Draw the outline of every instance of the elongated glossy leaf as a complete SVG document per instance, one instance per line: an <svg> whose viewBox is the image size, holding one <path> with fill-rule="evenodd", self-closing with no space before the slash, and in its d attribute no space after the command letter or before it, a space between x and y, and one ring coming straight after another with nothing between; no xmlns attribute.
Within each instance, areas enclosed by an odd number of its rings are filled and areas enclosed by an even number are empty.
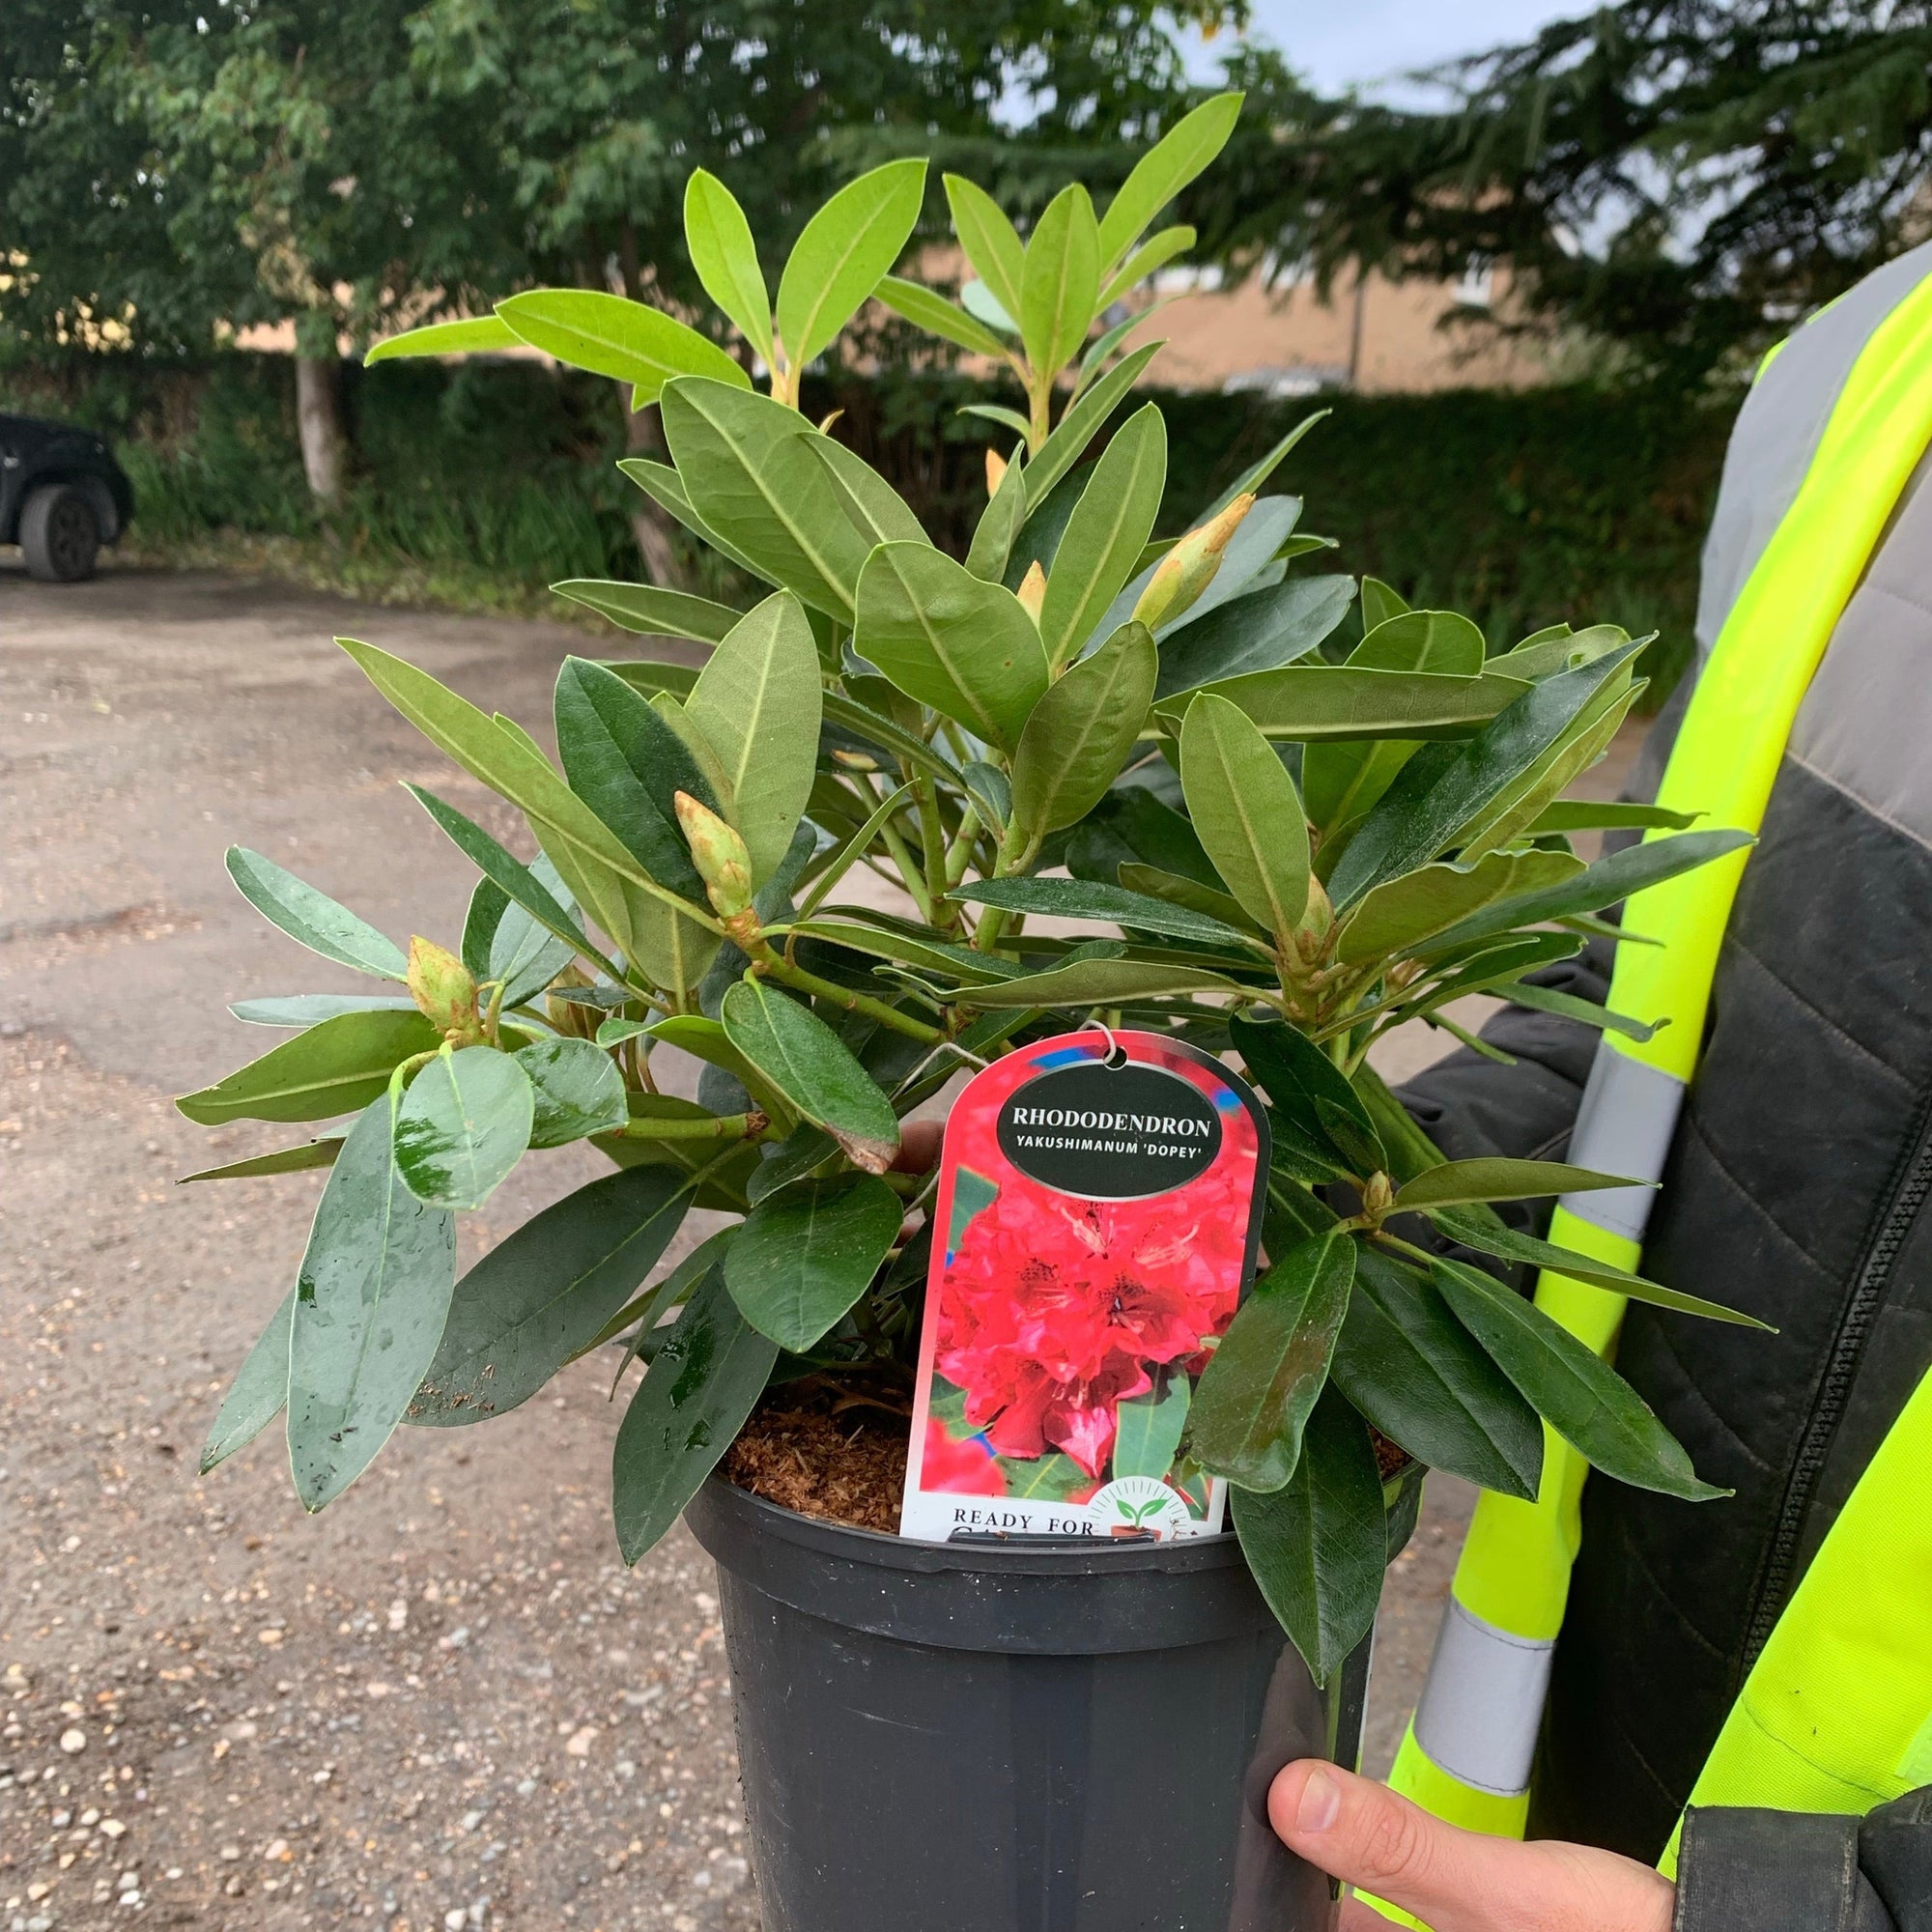
<svg viewBox="0 0 1932 1932"><path fill-rule="evenodd" d="M1027 514L1030 521L1038 513L1059 481L1078 462L1093 440L1164 344L1164 339L1140 345L1099 377L1067 408L1063 417L1027 464Z"/></svg>
<svg viewBox="0 0 1932 1932"><path fill-rule="evenodd" d="M1568 853L1530 851L1513 854L1492 852L1469 867L1455 864L1434 864L1378 886L1363 897L1348 917L1337 944L1337 957L1349 962L1400 953L1432 935L1449 929L1486 905L1559 884L1583 870L1582 863Z"/></svg>
<svg viewBox="0 0 1932 1932"><path fill-rule="evenodd" d="M1497 987L1495 995L1520 1007L1550 1012L1606 1032L1613 1032L1641 1043L1653 1038L1660 1028L1614 1011L1599 1003L1537 984L1512 980Z"/></svg>
<svg viewBox="0 0 1932 1932"><path fill-rule="evenodd" d="M654 660L604 660L598 662L648 699L666 692L684 700L695 687L698 672L697 667ZM735 623L739 613L732 611L729 615Z"/></svg>
<svg viewBox="0 0 1932 1932"><path fill-rule="evenodd" d="M740 619L740 612L703 597L653 585L596 580L564 580L550 585L553 591L594 610L632 633L676 637L713 643L720 641Z"/></svg>
<svg viewBox="0 0 1932 1932"><path fill-rule="evenodd" d="M458 1282L440 1342L408 1410L410 1423L456 1427L487 1419L526 1402L592 1339L654 1267L683 1221L690 1200L688 1176L679 1168L646 1165L605 1176L541 1211L490 1251Z"/></svg>
<svg viewBox="0 0 1932 1932"><path fill-rule="evenodd" d="M1396 617L1408 613L1411 608L1390 585L1378 579L1365 577L1362 587L1362 622L1365 639Z"/></svg>
<svg viewBox="0 0 1932 1932"><path fill-rule="evenodd" d="M228 871L242 894L277 927L322 956L371 976L402 981L407 978L407 960L402 951L374 927L269 859L236 845L225 854Z"/></svg>
<svg viewBox="0 0 1932 1932"><path fill-rule="evenodd" d="M1406 1182L1395 1197L1398 1211L1468 1203L1536 1198L1554 1194L1640 1185L1644 1182L1553 1161L1482 1157L1446 1161Z"/></svg>
<svg viewBox="0 0 1932 1932"><path fill-rule="evenodd" d="M813 434L796 412L769 399L700 378L668 384L661 403L664 430L691 505L704 525L753 559L757 571L839 622L851 623L853 593L869 546L852 526L804 440Z"/></svg>
<svg viewBox="0 0 1932 1932"><path fill-rule="evenodd" d="M874 1173L884 1173L898 1146L898 1125L890 1103L838 1036L807 1009L758 979L747 978L725 993L720 1017L732 1043L786 1098L803 1118L832 1133L855 1164Z"/></svg>
<svg viewBox="0 0 1932 1932"><path fill-rule="evenodd" d="M1196 229L1186 225L1174 225L1158 232L1133 252L1105 284L1096 299L1096 308L1102 314L1139 284L1177 257L1194 246L1197 237ZM1123 332L1144 317L1135 316L1118 326Z"/></svg>
<svg viewBox="0 0 1932 1932"><path fill-rule="evenodd" d="M781 273L777 307L779 330L790 367L800 370L832 343L903 252L920 213L926 164L923 157L887 162L844 185L809 219Z"/></svg>
<svg viewBox="0 0 1932 1932"><path fill-rule="evenodd" d="M1029 361L1036 372L1057 370L1076 355L1085 339L1097 303L1100 263L1098 231L1087 189L1076 181L1061 190L1041 213L1028 240L1018 319Z"/></svg>
<svg viewBox="0 0 1932 1932"><path fill-rule="evenodd" d="M521 339L570 365L631 384L634 409L657 400L666 383L675 377L697 376L749 390L750 377L728 354L696 330L652 307L597 290L545 289L512 297L497 304L497 314Z"/></svg>
<svg viewBox="0 0 1932 1932"><path fill-rule="evenodd" d="M902 692L964 723L971 731L1011 750L1049 681L1038 632L1016 597L1002 585L986 582L930 546L893 542L873 550L859 580L855 647Z"/></svg>
<svg viewBox="0 0 1932 1932"><path fill-rule="evenodd" d="M1523 836L1533 838L1589 830L1653 829L1683 830L1692 826L1701 813L1677 811L1652 805L1586 800L1558 800L1547 806L1527 827Z"/></svg>
<svg viewBox="0 0 1932 1932"><path fill-rule="evenodd" d="M1089 958L1070 962L1044 972L975 987L959 996L963 1003L985 1009L1111 1006L1139 999L1192 992L1237 992L1240 985L1224 974L1188 965L1118 958Z"/></svg>
<svg viewBox="0 0 1932 1932"><path fill-rule="evenodd" d="M616 465L617 469L709 546L757 579L772 584L778 582L767 567L750 557L729 539L708 526L692 503L682 479L672 467L641 458L623 458Z"/></svg>
<svg viewBox="0 0 1932 1932"><path fill-rule="evenodd" d="M1344 575L1293 579L1226 602L1201 620L1170 633L1161 648L1157 696L1162 697L1257 671L1274 669L1309 653L1343 622L1354 593L1354 580Z"/></svg>
<svg viewBox="0 0 1932 1932"><path fill-rule="evenodd" d="M1231 1499L1235 1527L1255 1580L1319 1685L1324 1684L1373 1627L1386 1567L1387 1535L1382 1488L1375 1451L1364 1423L1338 1392L1325 1390L1307 1425L1303 1453L1293 1481L1281 1491L1259 1494L1236 1488Z"/></svg>
<svg viewBox="0 0 1932 1932"><path fill-rule="evenodd" d="M1547 1269L1638 1301L1695 1317L1776 1332L1753 1316L1708 1299L1676 1291L1587 1256L1519 1232L1492 1214L1475 1214L1463 1208L1431 1210L1430 1219L1454 1240L1503 1259Z"/></svg>
<svg viewBox="0 0 1932 1932"><path fill-rule="evenodd" d="M1194 520L1198 523L1208 521L1225 509L1238 497L1245 494L1257 494L1294 448L1323 420L1334 413L1332 409L1324 408L1310 412L1290 429L1260 458L1239 474L1208 508ZM1316 539L1318 543L1332 544L1332 540Z"/></svg>
<svg viewBox="0 0 1932 1932"><path fill-rule="evenodd" d="M1524 688L1515 680L1489 675L1465 678L1294 663L1274 670L1245 674L1207 687L1241 708L1267 737L1307 742L1354 738L1463 738L1522 694ZM1157 710L1177 720L1189 699L1182 697L1158 704Z"/></svg>
<svg viewBox="0 0 1932 1932"><path fill-rule="evenodd" d="M1376 885L1428 863L1564 734L1605 685L1629 661L1627 653L1612 653L1581 668L1550 677L1515 699L1440 771L1423 760L1411 761L1366 817L1331 877L1329 891L1338 906L1352 904Z"/></svg>
<svg viewBox="0 0 1932 1932"><path fill-rule="evenodd" d="M546 988L575 954L574 942L555 936L522 905L507 901L507 895L502 895L507 904L491 936L482 979L497 981L501 987L501 1007L508 1011ZM574 919L575 909L568 890L548 858L540 855L530 868L531 875ZM478 885L500 895L500 889L487 878Z"/></svg>
<svg viewBox="0 0 1932 1932"><path fill-rule="evenodd" d="M1128 892L1155 898L1203 915L1220 924L1254 937L1264 937L1258 925L1231 895L1200 884L1196 880L1139 863L1123 862L1118 867L1121 883Z"/></svg>
<svg viewBox="0 0 1932 1932"><path fill-rule="evenodd" d="M804 937L819 939L862 952L973 984L1021 976L1025 969L999 955L930 938L916 930L865 914L863 908L838 908L818 918L794 922L787 930Z"/></svg>
<svg viewBox="0 0 1932 1932"><path fill-rule="evenodd" d="M289 1384L290 1333L297 1290L291 1288L249 1352L223 1398L199 1460L199 1474L206 1475L262 1433L286 1407Z"/></svg>
<svg viewBox="0 0 1932 1932"><path fill-rule="evenodd" d="M1166 428L1158 407L1150 402L1132 415L1113 437L1094 469L1058 546L1039 614L1039 635L1050 665L1058 666L1084 646L1135 569L1159 509L1166 477Z"/></svg>
<svg viewBox="0 0 1932 1932"><path fill-rule="evenodd" d="M1285 567L1273 561L1300 514L1300 498L1271 496L1255 502L1223 550L1216 572L1203 592L1179 614L1158 628L1155 635L1163 640L1189 628L1248 590L1269 588L1281 581ZM1100 621L1103 631L1130 617L1159 564L1162 551L1143 553L1140 568L1123 586Z"/></svg>
<svg viewBox="0 0 1932 1932"><path fill-rule="evenodd" d="M1332 1379L1360 1414L1381 1433L1423 1462L1502 1493L1532 1501L1537 1494L1545 1439L1537 1413L1449 1310L1427 1276L1367 1243L1358 1254L1354 1287L1332 1364Z"/></svg>
<svg viewBox="0 0 1932 1932"><path fill-rule="evenodd" d="M904 1211L895 1192L870 1174L802 1180L764 1195L748 1216L724 1263L725 1283L742 1315L761 1332L796 1354L813 1347L852 1307L868 1287L896 1239Z"/></svg>
<svg viewBox="0 0 1932 1932"><path fill-rule="evenodd" d="M459 952L465 966L479 982L490 978L490 961L496 934L510 904L509 896L492 880L486 877L478 880L473 888L467 911Z"/></svg>
<svg viewBox="0 0 1932 1932"><path fill-rule="evenodd" d="M745 1089L751 1103L768 1113L780 1134L790 1133L798 1121L785 1096L735 1047L722 1023L698 1014L679 1014L661 1019L647 1028L654 1039L730 1074Z"/></svg>
<svg viewBox="0 0 1932 1932"><path fill-rule="evenodd" d="M1164 1385L1142 1396L1120 1401L1116 1406L1116 1432L1110 1466L1110 1476L1116 1480L1138 1475L1165 1480L1173 1466L1189 1415L1191 1397L1190 1383L1184 1373L1166 1376Z"/></svg>
<svg viewBox="0 0 1932 1932"><path fill-rule="evenodd" d="M975 272L1009 320L1015 323L1021 313L1025 265L1025 247L1008 216L990 195L965 177L950 174L943 179L956 238Z"/></svg>
<svg viewBox="0 0 1932 1932"><path fill-rule="evenodd" d="M1026 517L1026 497L1023 467L1017 460L1009 462L978 524L965 561L972 574L990 582L1002 582L1012 553L1012 547Z"/></svg>
<svg viewBox="0 0 1932 1932"><path fill-rule="evenodd" d="M1125 883L1115 868L1125 863L1144 863L1223 892L1219 876L1188 819L1143 785L1119 785L1101 802L1068 845L1069 868L1079 876L1097 877L1108 883ZM1179 779L1164 763L1161 768L1171 779ZM1098 869L1084 869L1090 860Z"/></svg>
<svg viewBox="0 0 1932 1932"><path fill-rule="evenodd" d="M1309 1240L1283 1257L1256 1286L1221 1340L1202 1377L1190 1420L1189 1437L1193 1456L1207 1470L1253 1491L1279 1491L1293 1476L1300 1452L1303 1426L1326 1379L1330 1360L1349 1302L1355 1265L1355 1237L1338 1231Z"/></svg>
<svg viewBox="0 0 1932 1932"><path fill-rule="evenodd" d="M389 1074L401 1061L440 1045L440 1037L430 1022L416 1011L383 1010L346 1013L322 1022L208 1088L182 1097L175 1103L185 1118L207 1126L245 1118L275 1122L306 1122L358 1111L386 1090Z"/></svg>
<svg viewBox="0 0 1932 1932"><path fill-rule="evenodd" d="M692 1295L629 1406L616 1440L613 1461L613 1504L619 1548L626 1564L634 1564L659 1542L739 1433L769 1380L779 1346L747 1323L724 1286L722 1267L715 1266Z"/></svg>
<svg viewBox="0 0 1932 1932"><path fill-rule="evenodd" d="M1190 704L1180 733L1181 779L1192 823L1230 894L1268 931L1284 941L1294 931L1306 907L1310 889L1310 851L1306 822L1294 782L1267 741L1236 706L1211 693L1202 693Z"/></svg>
<svg viewBox="0 0 1932 1932"><path fill-rule="evenodd" d="M529 1145L534 1104L530 1079L512 1056L484 1045L441 1053L414 1076L396 1112L393 1136L396 1165L411 1192L423 1202L440 1208L473 1209L481 1205L515 1166Z"/></svg>
<svg viewBox="0 0 1932 1932"><path fill-rule="evenodd" d="M1324 1052L1295 1029L1278 1021L1257 1021L1238 1014L1230 1021L1231 1036L1252 1077L1264 1087L1276 1108L1306 1132L1331 1147L1348 1171L1362 1179L1387 1167L1388 1156L1368 1107L1349 1080Z"/></svg>
<svg viewBox="0 0 1932 1932"><path fill-rule="evenodd" d="M514 1058L529 1080L533 1097L533 1116L528 1144L533 1149L553 1148L622 1127L628 1116L623 1080L610 1055L589 1041L574 1037L541 1039L515 1051Z"/></svg>
<svg viewBox="0 0 1932 1932"><path fill-rule="evenodd" d="M372 1011L416 1011L413 1000L406 996L321 994L306 994L232 1002L229 1010L234 1017L248 1024L281 1028L305 1028L346 1013Z"/></svg>
<svg viewBox="0 0 1932 1932"><path fill-rule="evenodd" d="M1562 669L1575 668L1632 642L1629 633L1617 625L1599 625L1573 632L1568 625L1557 625L1539 632L1492 662L1507 674L1533 680L1543 678Z"/></svg>
<svg viewBox="0 0 1932 1932"><path fill-rule="evenodd" d="M771 368L775 362L771 305L751 227L742 208L726 185L704 168L695 170L686 184L683 213L686 241L692 263L705 291Z"/></svg>
<svg viewBox="0 0 1932 1932"><path fill-rule="evenodd" d="M933 290L915 282L887 274L873 292L887 307L923 329L976 354L1002 359L1007 348L998 335L979 320Z"/></svg>
<svg viewBox="0 0 1932 1932"><path fill-rule="evenodd" d="M390 1104L385 1094L368 1105L353 1127L322 1196L298 1277L289 1351L288 1439L295 1487L303 1506L313 1513L333 1499L371 1463L403 1416L438 1348L455 1281L454 1217L445 1209L426 1205L409 1191L391 1157Z"/></svg>
<svg viewBox="0 0 1932 1932"><path fill-rule="evenodd" d="M1016 877L968 883L949 895L956 900L1060 918L1096 920L1208 945L1234 947L1252 946L1252 934L1177 904L1095 881L1043 877Z"/></svg>
<svg viewBox="0 0 1932 1932"><path fill-rule="evenodd" d="M188 1182L275 1176L286 1173L305 1171L332 1165L340 1152L341 1137L319 1138L299 1145L180 1177L181 1185Z"/></svg>
<svg viewBox="0 0 1932 1932"><path fill-rule="evenodd" d="M1218 156L1236 125L1243 98L1239 92L1228 92L1212 98L1186 115L1138 160L1099 223L1099 243L1102 259L1109 269L1117 265L1157 213Z"/></svg>
<svg viewBox="0 0 1932 1932"><path fill-rule="evenodd" d="M1755 842L1750 834L1733 830L1687 833L1648 841L1603 858L1562 884L1495 904L1436 935L1431 951L1445 951L1495 933L1607 907L1645 888L1748 847Z"/></svg>
<svg viewBox="0 0 1932 1932"><path fill-rule="evenodd" d="M380 340L371 347L364 358L365 366L406 357L501 352L519 347L522 339L505 322L494 316L429 325Z"/></svg>
<svg viewBox="0 0 1932 1932"><path fill-rule="evenodd" d="M833 490L863 540L869 544L891 541L930 542L918 519L894 486L855 452L824 433L806 436L804 445L824 469Z"/></svg>
<svg viewBox="0 0 1932 1932"><path fill-rule="evenodd" d="M1068 668L1039 698L1027 721L1012 763L1011 810L1015 822L1030 837L1075 825L1101 800L1132 753L1153 694L1158 660L1152 636L1143 624L1123 624L1096 650Z"/></svg>
<svg viewBox="0 0 1932 1932"><path fill-rule="evenodd" d="M781 591L765 600L740 621L709 658L687 702L687 714L721 760L732 802L732 819L750 852L754 887L770 878L785 856L811 787L821 719L821 682L816 652L803 608L795 597Z"/></svg>
<svg viewBox="0 0 1932 1932"><path fill-rule="evenodd" d="M1438 1258L1431 1272L1448 1305L1544 1418L1598 1469L1631 1485L1696 1502L1731 1493L1699 1481L1684 1449L1620 1377L1586 1346L1516 1292L1477 1270Z"/></svg>

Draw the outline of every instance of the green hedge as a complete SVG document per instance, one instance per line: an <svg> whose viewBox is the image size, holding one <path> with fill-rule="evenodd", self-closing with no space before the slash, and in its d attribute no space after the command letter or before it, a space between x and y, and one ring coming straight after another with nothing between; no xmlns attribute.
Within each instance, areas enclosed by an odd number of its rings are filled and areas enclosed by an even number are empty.
<svg viewBox="0 0 1932 1932"><path fill-rule="evenodd" d="M350 497L323 526L306 497L296 440L292 368L282 359L231 354L195 368L156 368L124 362L0 365L0 406L75 414L115 437L140 496L136 538L151 555L216 531L324 542L372 564L455 569L517 601L560 577L636 574L631 488L613 469L625 431L611 384L526 363L396 364L349 372L348 406L356 460ZM1380 575L1413 602L1466 610L1499 645L1557 617L1660 630L1659 693L1688 648L1699 550L1730 424L1727 407L1688 405L1681 395L1576 386L1515 392L1466 390L1409 397L1339 397L1279 479L1307 498L1304 526L1340 539L1339 567ZM808 385L808 411L843 410L839 432L897 483L942 540L963 541L983 499L984 424L955 412L973 391L958 378L890 372L879 383ZM1205 502L1313 405L1244 396L1164 393L1176 504Z"/></svg>

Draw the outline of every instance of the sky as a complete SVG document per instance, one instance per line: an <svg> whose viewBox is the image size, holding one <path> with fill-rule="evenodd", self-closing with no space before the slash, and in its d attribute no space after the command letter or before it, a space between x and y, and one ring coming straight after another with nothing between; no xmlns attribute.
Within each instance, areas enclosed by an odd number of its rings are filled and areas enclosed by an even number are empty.
<svg viewBox="0 0 1932 1932"><path fill-rule="evenodd" d="M1397 80L1403 72L1526 36L1552 19L1580 16L1592 11L1592 0L1252 0L1253 31L1282 50L1295 69L1321 90Z"/></svg>

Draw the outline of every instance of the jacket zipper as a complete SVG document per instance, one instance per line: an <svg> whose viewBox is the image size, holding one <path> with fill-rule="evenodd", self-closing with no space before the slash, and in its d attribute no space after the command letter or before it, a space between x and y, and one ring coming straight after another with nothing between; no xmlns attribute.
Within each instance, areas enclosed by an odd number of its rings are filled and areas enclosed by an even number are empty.
<svg viewBox="0 0 1932 1932"><path fill-rule="evenodd" d="M1917 1111L1911 1135L1892 1175L1861 1263L1855 1288L1845 1307L1787 1486L1753 1607L1740 1681L1754 1664L1786 1605L1806 1513L1845 1408L1849 1393L1895 1261L1932 1187L1932 1092L1928 1092Z"/></svg>

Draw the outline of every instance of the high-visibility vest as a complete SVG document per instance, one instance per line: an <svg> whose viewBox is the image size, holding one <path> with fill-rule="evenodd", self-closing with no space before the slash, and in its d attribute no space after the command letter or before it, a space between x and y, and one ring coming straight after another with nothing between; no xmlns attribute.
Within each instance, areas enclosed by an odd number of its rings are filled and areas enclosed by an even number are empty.
<svg viewBox="0 0 1932 1932"><path fill-rule="evenodd" d="M1862 341L1797 492L1736 595L1691 698L1658 797L1660 805L1703 813L1707 824L1758 830L1798 708L1828 643L1932 435L1932 263L1923 259ZM1759 1659L1696 1788L1692 1801L1857 1811L1932 1777L1932 1503L1917 1499L1918 1536L1899 1533L1900 1497L1914 1494L1903 1474L1932 1456L1932 1385L1914 1397L1834 1526ZM1547 1427L1543 1482L1534 1503L1485 1492L1478 1500L1425 1689L1390 1776L1392 1785L1444 1820L1496 1835L1521 1836L1544 1700L1579 1540L1584 1460ZM1578 1164L1653 1182L1661 1176L1701 1040L1719 947L1747 854L1741 853L1632 896L1625 924L1663 944L1618 950L1610 1006L1668 1023L1645 1042L1605 1034L1583 1098L1569 1158ZM1549 1239L1623 1268L1637 1268L1653 1190L1642 1187L1566 1197L1555 1209ZM1545 1271L1536 1304L1601 1352L1614 1349L1624 1298Z"/></svg>

